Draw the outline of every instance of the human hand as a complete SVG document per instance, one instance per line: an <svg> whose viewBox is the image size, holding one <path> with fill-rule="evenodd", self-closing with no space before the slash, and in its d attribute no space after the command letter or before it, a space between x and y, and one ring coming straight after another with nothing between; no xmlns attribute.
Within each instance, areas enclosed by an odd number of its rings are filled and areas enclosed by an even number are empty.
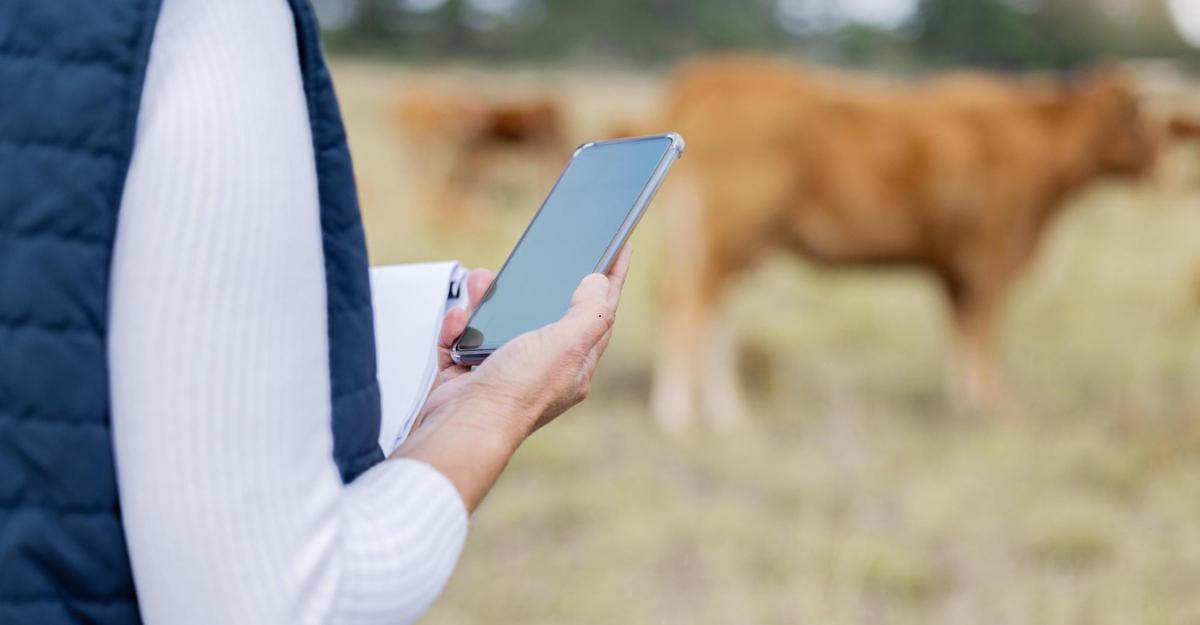
<svg viewBox="0 0 1200 625"><path fill-rule="evenodd" d="M468 277L470 311L455 309L448 312L440 332L438 348L439 369L438 384L427 400L420 417L422 421L446 407L448 403L472 403L478 412L477 418L494 420L492 425L509 429L519 440L586 397L596 366L610 339L616 311L630 264L631 249L627 244L606 275L593 274L584 279L573 296L570 309L560 321L516 338L503 346L473 371L452 361L450 351L454 341L464 331L469 315L478 305L495 277L487 270L473 270Z"/></svg>
<svg viewBox="0 0 1200 625"><path fill-rule="evenodd" d="M569 309L561 320L508 342L473 370L453 363L449 354L454 340L465 330L468 314L456 309L447 313L439 338L439 382L426 401L413 434L391 454L393 458L406 458L426 462L447 477L456 487L469 511L476 509L514 452L528 435L586 397L597 364L610 339L616 311L630 263L631 250L627 245L606 275L587 275L575 292ZM493 280L489 271L475 271L467 278L471 304L475 307Z"/></svg>

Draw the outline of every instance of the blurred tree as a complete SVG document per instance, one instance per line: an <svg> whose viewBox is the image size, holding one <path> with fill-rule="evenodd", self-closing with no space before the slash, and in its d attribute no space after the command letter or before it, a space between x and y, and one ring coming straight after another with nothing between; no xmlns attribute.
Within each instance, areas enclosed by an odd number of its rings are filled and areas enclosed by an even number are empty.
<svg viewBox="0 0 1200 625"><path fill-rule="evenodd" d="M1076 60L1082 53L1073 49L1069 42L1059 37L1042 18L1041 13L1001 0L922 0L918 10L917 45L939 60L971 65L1020 66L1042 63L1060 65Z"/></svg>
<svg viewBox="0 0 1200 625"><path fill-rule="evenodd" d="M336 50L394 55L416 59L466 58L485 62L519 60L654 63L709 50L764 49L785 52L826 62L904 67L914 64L971 65L1016 69L1042 66L1065 68L1099 58L1125 56L1196 56L1178 34L1164 0L603 0L313 0L329 28L328 44Z"/></svg>
<svg viewBox="0 0 1200 625"><path fill-rule="evenodd" d="M1068 67L1099 58L1126 56L1177 56L1189 54L1190 49L1177 34L1163 0L921 0L918 11L917 43L922 50L939 61L960 64L1015 68L1037 66Z"/></svg>

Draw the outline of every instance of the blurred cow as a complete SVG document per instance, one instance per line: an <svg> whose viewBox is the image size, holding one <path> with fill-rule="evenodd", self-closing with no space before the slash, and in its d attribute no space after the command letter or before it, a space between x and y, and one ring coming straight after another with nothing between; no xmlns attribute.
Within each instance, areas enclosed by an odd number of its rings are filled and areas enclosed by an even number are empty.
<svg viewBox="0 0 1200 625"><path fill-rule="evenodd" d="M1177 138L1190 139L1200 138L1200 121L1194 117L1182 115L1174 115L1168 121L1167 127L1170 135Z"/></svg>
<svg viewBox="0 0 1200 625"><path fill-rule="evenodd" d="M660 425L675 430L689 423L698 397L702 411L716 425L732 422L743 413L732 339L718 310L731 281L774 249L785 249L824 264L922 268L937 277L950 304L957 335L952 395L963 407L992 408L1003 395L992 337L1005 295L1034 254L1044 228L1069 194L1101 176L1139 177L1153 166L1160 131L1147 122L1128 78L1118 71L1099 71L1062 81L1046 78L1006 78L974 73L954 74L908 86L814 70L765 59L729 58L696 62L679 71L669 89L663 127L680 131L690 146L678 173L689 197L671 219L667 311L662 330L653 401Z"/></svg>
<svg viewBox="0 0 1200 625"><path fill-rule="evenodd" d="M461 217L471 198L495 171L515 161L530 164L551 176L560 168L568 153L569 145L566 138L561 109L557 101L547 96L508 98L492 98L443 88L420 87L405 91L396 101L394 117L416 174L413 179L423 190L423 200L429 210L444 221L455 222Z"/></svg>

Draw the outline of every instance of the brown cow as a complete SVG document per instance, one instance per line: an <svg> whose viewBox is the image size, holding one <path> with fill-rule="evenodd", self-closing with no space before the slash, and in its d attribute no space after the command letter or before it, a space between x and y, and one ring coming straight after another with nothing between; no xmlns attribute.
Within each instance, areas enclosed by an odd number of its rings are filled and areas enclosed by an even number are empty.
<svg viewBox="0 0 1200 625"><path fill-rule="evenodd" d="M1138 177L1152 167L1158 132L1147 123L1127 77L1116 71L1097 72L1066 81L1038 78L1007 79L968 72L908 85L823 72L765 59L728 58L703 61L682 68L669 88L664 126L679 131L689 143L676 176L689 200L679 203L670 225L668 295L653 397L656 417L666 429L684 428L694 414L695 400L714 425L729 424L743 414L731 336L720 320L719 305L731 281L773 249L787 249L823 264L919 267L932 273L944 288L956 325L958 361L952 395L969 407L992 407L1002 394L992 338L1003 299L1034 253L1044 227L1068 195L1100 176Z"/></svg>
<svg viewBox="0 0 1200 625"><path fill-rule="evenodd" d="M425 194L424 202L440 220L448 223L459 222L470 198L494 170L505 161L520 160L529 161L550 175L557 171L568 154L569 145L566 139L560 106L555 100L544 96L531 96L518 98L492 98L442 88L418 87L405 91L397 100L393 115L417 174L414 178Z"/></svg>

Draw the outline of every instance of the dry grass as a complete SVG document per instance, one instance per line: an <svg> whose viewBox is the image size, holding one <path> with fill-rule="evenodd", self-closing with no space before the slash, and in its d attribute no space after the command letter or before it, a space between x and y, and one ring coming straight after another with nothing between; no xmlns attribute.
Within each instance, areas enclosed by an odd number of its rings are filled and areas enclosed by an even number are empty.
<svg viewBox="0 0 1200 625"><path fill-rule="evenodd" d="M477 515L461 568L427 623L837 623L1200 624L1200 320L1192 278L1200 258L1200 192L1185 185L1136 188L1104 185L1077 199L1052 230L1037 265L1014 297L1005 326L1006 362L1018 395L1019 414L1004 422L965 421L949 414L940 389L946 349L943 314L931 285L916 275L820 271L790 259L778 258L744 284L732 309L742 331L756 419L730 434L668 439L652 428L645 403L656 305L652 293L658 223L651 219L636 238L635 275L614 342L592 399L528 443ZM386 66L335 64L360 179L372 254L376 263L456 257L472 265L498 265L544 192L535 188L450 233L430 230L413 204L407 164L384 113L389 99L412 72ZM516 72L502 74L455 67L442 77L496 89L548 85L566 94L580 140L654 101L653 76ZM1180 152L1174 162L1195 165L1195 157Z"/></svg>

